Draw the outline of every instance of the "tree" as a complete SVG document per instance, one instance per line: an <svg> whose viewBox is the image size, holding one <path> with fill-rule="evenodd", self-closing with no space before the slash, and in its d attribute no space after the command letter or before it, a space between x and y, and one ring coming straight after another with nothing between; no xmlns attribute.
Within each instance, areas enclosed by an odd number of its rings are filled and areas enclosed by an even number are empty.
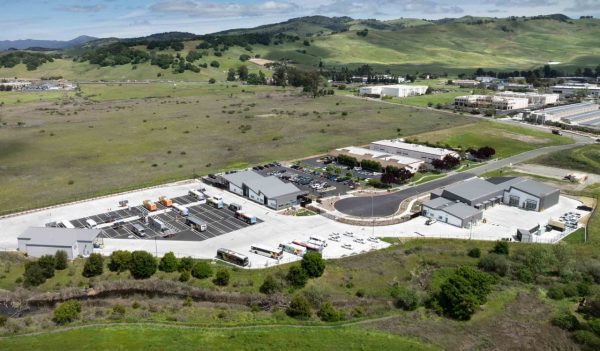
<svg viewBox="0 0 600 351"><path fill-rule="evenodd" d="M216 68L220 67L220 63L218 61L214 60L212 62L211 60L210 66Z"/></svg>
<svg viewBox="0 0 600 351"><path fill-rule="evenodd" d="M285 66L283 65L278 65L275 69L272 76L274 86L275 85L284 87L287 86L288 81L287 80L287 71Z"/></svg>
<svg viewBox="0 0 600 351"><path fill-rule="evenodd" d="M187 271L191 272L195 262L194 261L191 257L185 257L181 259L179 263L178 270L180 272Z"/></svg>
<svg viewBox="0 0 600 351"><path fill-rule="evenodd" d="M209 263L205 261L196 262L191 271L191 275L195 278L200 279L204 279L209 277L213 275L213 273L212 268L211 268Z"/></svg>
<svg viewBox="0 0 600 351"><path fill-rule="evenodd" d="M295 265L291 267L290 268L286 276L286 280L290 283L290 285L296 288L300 288L304 287L308 279L308 277L306 273L300 266Z"/></svg>
<svg viewBox="0 0 600 351"><path fill-rule="evenodd" d="M460 320L469 320L479 306L486 302L487 296L491 290L491 285L494 281L492 277L485 273L476 270L470 267L460 267L454 271L452 275L440 286L440 290L435 297L435 302L445 314L452 318Z"/></svg>
<svg viewBox="0 0 600 351"><path fill-rule="evenodd" d="M494 246L489 252L492 253L503 255L508 255L509 253L509 246L507 242L505 241L497 241Z"/></svg>
<svg viewBox="0 0 600 351"><path fill-rule="evenodd" d="M71 322L77 318L81 311L81 304L76 300L68 300L63 303L57 306L54 311L54 319L53 317L54 322L60 325L65 324Z"/></svg>
<svg viewBox="0 0 600 351"><path fill-rule="evenodd" d="M412 311L416 309L419 305L419 297L416 292L412 289L406 288L401 288L395 292L394 296L396 299L395 303L397 307L407 311Z"/></svg>
<svg viewBox="0 0 600 351"><path fill-rule="evenodd" d="M238 67L237 72L238 76L241 81L246 81L248 78L248 70L247 66L243 65L242 65Z"/></svg>
<svg viewBox="0 0 600 351"><path fill-rule="evenodd" d="M179 277L179 281L182 282L186 282L190 280L191 276L190 272L186 270L182 271Z"/></svg>
<svg viewBox="0 0 600 351"><path fill-rule="evenodd" d="M55 265L56 265L54 256L50 255L44 255L39 258L37 262L41 269L46 279L50 278L54 276L55 269Z"/></svg>
<svg viewBox="0 0 600 351"><path fill-rule="evenodd" d="M281 288L281 284L271 275L267 275L264 280L262 285L260 286L259 291L264 294L270 295L274 293L279 291Z"/></svg>
<svg viewBox="0 0 600 351"><path fill-rule="evenodd" d="M215 84L216 82L217 81L213 78L210 78L208 82L210 83L208 84Z"/></svg>
<svg viewBox="0 0 600 351"><path fill-rule="evenodd" d="M130 272L132 276L136 279L145 279L150 277L157 271L157 266L155 258L149 253L145 251L133 251L132 256L130 267Z"/></svg>
<svg viewBox="0 0 600 351"><path fill-rule="evenodd" d="M326 264L320 253L316 252L307 252L303 257L301 263L301 267L306 273L308 277L313 278L320 277L323 273L325 269Z"/></svg>
<svg viewBox="0 0 600 351"><path fill-rule="evenodd" d="M333 307L333 305L329 302L325 302L323 303L322 303L317 313L317 314L322 321L329 322L336 322L340 320L341 318L341 313Z"/></svg>
<svg viewBox="0 0 600 351"><path fill-rule="evenodd" d="M42 269L37 262L27 262L25 265L25 270L23 274L24 280L24 286L37 286L44 283L47 280Z"/></svg>
<svg viewBox="0 0 600 351"><path fill-rule="evenodd" d="M175 272L178 268L178 261L173 252L167 252L161 259L159 263L158 269L161 271L169 273L171 272Z"/></svg>
<svg viewBox="0 0 600 351"><path fill-rule="evenodd" d="M451 155L447 155L442 159L436 159L432 161L433 168L447 170L454 168L459 165L460 161L460 159Z"/></svg>
<svg viewBox="0 0 600 351"><path fill-rule="evenodd" d="M311 317L312 313L310 304L306 298L303 295L297 294L292 299L289 305L285 312L291 317L299 319L307 319Z"/></svg>
<svg viewBox="0 0 600 351"><path fill-rule="evenodd" d="M247 54L242 54L239 56L239 60L243 62L248 61L250 58L251 57Z"/></svg>
<svg viewBox="0 0 600 351"><path fill-rule="evenodd" d="M491 273L495 273L501 276L505 276L508 272L510 267L510 263L506 257L506 255L502 254L490 253L481 259L478 264L478 267L486 271Z"/></svg>
<svg viewBox="0 0 600 351"><path fill-rule="evenodd" d="M230 276L230 272L226 269L221 269L217 271L215 278L213 281L215 285L222 286L226 286L229 284Z"/></svg>
<svg viewBox="0 0 600 351"><path fill-rule="evenodd" d="M475 156L480 159L488 159L492 157L496 152L494 148L488 146L484 146L474 151L474 156Z"/></svg>
<svg viewBox="0 0 600 351"><path fill-rule="evenodd" d="M83 276L88 278L100 275L103 273L103 257L98 253L92 253L85 262L82 274Z"/></svg>
<svg viewBox="0 0 600 351"><path fill-rule="evenodd" d="M118 250L112 252L109 259L108 267L110 271L115 272L123 272L129 269L131 262L131 252L122 250Z"/></svg>
<svg viewBox="0 0 600 351"><path fill-rule="evenodd" d="M68 262L68 258L67 253L63 250L58 250L55 254L54 258L55 262L55 269L58 270L63 270L67 268Z"/></svg>
<svg viewBox="0 0 600 351"><path fill-rule="evenodd" d="M479 258L481 255L481 250L478 248L473 248L469 250L467 254L470 257L475 258Z"/></svg>
<svg viewBox="0 0 600 351"><path fill-rule="evenodd" d="M235 81L236 79L236 73L234 69L232 68L231 67L228 71L226 80L229 81Z"/></svg>

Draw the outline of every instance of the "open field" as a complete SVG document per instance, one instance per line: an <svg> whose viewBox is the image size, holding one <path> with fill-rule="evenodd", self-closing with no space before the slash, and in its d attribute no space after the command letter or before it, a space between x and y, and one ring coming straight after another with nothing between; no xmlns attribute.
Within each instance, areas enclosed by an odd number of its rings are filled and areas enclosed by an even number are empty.
<svg viewBox="0 0 600 351"><path fill-rule="evenodd" d="M83 85L82 96L53 103L34 103L3 107L2 121L7 124L0 129L0 184L0 212L10 212L160 183L226 169L238 168L267 161L292 159L326 152L335 147L354 144L362 144L378 139L409 135L475 122L472 118L410 108L327 96L316 99L301 95L297 91L278 88L235 86L181 85L158 84L154 85Z"/></svg>
<svg viewBox="0 0 600 351"><path fill-rule="evenodd" d="M13 105L22 103L37 102L55 101L67 98L74 96L75 92L57 91L44 91L22 92L0 92L0 105Z"/></svg>
<svg viewBox="0 0 600 351"><path fill-rule="evenodd" d="M294 350L330 350L334 349L353 350L367 350L383 348L409 350L439 350L437 348L402 337L383 333L365 331L357 328L301 328L279 327L259 329L253 328L237 330L204 330L196 328L181 328L165 326L139 325L124 325L81 329L51 334L47 334L30 337L19 337L0 340L0 345L3 350L63 350L67 348L93 350L114 350L118 349L129 350L135 349L154 350L163 350L167 348L180 350L222 350L225 344L228 349L251 350L279 349Z"/></svg>
<svg viewBox="0 0 600 351"><path fill-rule="evenodd" d="M566 138L554 135L548 132L536 130L489 121L481 121L476 128L464 128L459 126L443 130L435 131L410 137L411 140L426 141L433 143L438 143L443 146L448 145L452 147L466 149L470 147L475 148L486 146L490 146L496 149L496 156L501 158L517 154L537 148L546 146L572 143L571 139Z"/></svg>
<svg viewBox="0 0 600 351"><path fill-rule="evenodd" d="M585 172L600 174L600 144L593 144L557 152L539 157L528 162L534 164L538 164L555 167Z"/></svg>
<svg viewBox="0 0 600 351"><path fill-rule="evenodd" d="M430 106L434 107L439 104L444 105L451 104L454 102L454 98L458 96L469 94L469 90L462 90L458 91L455 91L440 93L402 98L395 98L388 101L405 105L418 106L425 107Z"/></svg>

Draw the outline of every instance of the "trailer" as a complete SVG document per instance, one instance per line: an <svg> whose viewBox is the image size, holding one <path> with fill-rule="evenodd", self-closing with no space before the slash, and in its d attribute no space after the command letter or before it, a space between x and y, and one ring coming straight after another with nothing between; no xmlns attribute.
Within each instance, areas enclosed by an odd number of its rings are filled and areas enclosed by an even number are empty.
<svg viewBox="0 0 600 351"><path fill-rule="evenodd" d="M171 207L173 204L172 200L164 196L160 196L159 198L159 202L164 206L167 207Z"/></svg>
<svg viewBox="0 0 600 351"><path fill-rule="evenodd" d="M248 214L240 211L238 211L235 213L235 217L243 221L248 224L253 225L251 224L256 224L256 217L253 215Z"/></svg>
<svg viewBox="0 0 600 351"><path fill-rule="evenodd" d="M203 200L205 199L205 195L201 192L197 190L193 190L193 189L188 192L188 195L198 200Z"/></svg>
<svg viewBox="0 0 600 351"><path fill-rule="evenodd" d="M164 222L159 219L152 216L149 216L148 218L148 222L151 227L153 227L161 232L165 232L169 230L169 229Z"/></svg>
<svg viewBox="0 0 600 351"><path fill-rule="evenodd" d="M241 211L242 209L242 205L235 203L230 203L228 207L231 210L235 212Z"/></svg>
<svg viewBox="0 0 600 351"><path fill-rule="evenodd" d="M157 209L157 205L149 200L144 200L143 203L143 207L147 209L149 211L156 211Z"/></svg>
<svg viewBox="0 0 600 351"><path fill-rule="evenodd" d="M186 221L185 223L190 226L193 230L196 230L202 232L207 230L207 223L204 221L195 216L191 215L190 214L187 218L186 216Z"/></svg>
<svg viewBox="0 0 600 351"><path fill-rule="evenodd" d="M219 200L214 198L210 198L208 199L207 200L207 204L212 207L219 209L221 209L223 208L223 204L222 200Z"/></svg>
<svg viewBox="0 0 600 351"><path fill-rule="evenodd" d="M189 215L189 209L186 207L182 205L175 203L173 203L172 207L174 208L176 212L185 217Z"/></svg>

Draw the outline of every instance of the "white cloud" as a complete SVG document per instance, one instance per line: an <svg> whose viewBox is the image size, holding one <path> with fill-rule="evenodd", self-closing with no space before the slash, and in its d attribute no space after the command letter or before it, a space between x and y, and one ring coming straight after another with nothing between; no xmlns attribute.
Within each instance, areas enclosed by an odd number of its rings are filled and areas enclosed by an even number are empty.
<svg viewBox="0 0 600 351"><path fill-rule="evenodd" d="M96 13L102 11L106 6L101 4L93 5L64 5L64 4L56 7L57 10L66 12L79 13Z"/></svg>
<svg viewBox="0 0 600 351"><path fill-rule="evenodd" d="M293 3L284 1L268 1L256 4L223 3L202 1L182 0L162 0L150 6L151 11L162 13L183 14L194 17L212 17L216 16L223 17L250 16L260 16L272 14L289 13L299 10L299 7Z"/></svg>
<svg viewBox="0 0 600 351"><path fill-rule="evenodd" d="M568 11L593 11L597 13L600 12L600 0L575 0L573 4L569 7L564 10Z"/></svg>

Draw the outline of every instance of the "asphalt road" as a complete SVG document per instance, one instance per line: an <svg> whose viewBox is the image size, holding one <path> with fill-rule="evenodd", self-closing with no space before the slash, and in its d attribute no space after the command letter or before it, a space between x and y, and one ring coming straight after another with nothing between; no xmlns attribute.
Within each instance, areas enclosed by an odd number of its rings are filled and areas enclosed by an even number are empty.
<svg viewBox="0 0 600 351"><path fill-rule="evenodd" d="M580 146L592 142L589 138L575 137L576 143L572 144L564 145L551 146L533 150L506 158L490 162L462 173L450 173L446 177L388 194L370 197L356 197L343 199L335 203L335 207L338 211L348 215L365 218L389 216L395 213L398 209L401 202L411 197L429 192L437 188L444 186L508 166L529 160L548 153Z"/></svg>

